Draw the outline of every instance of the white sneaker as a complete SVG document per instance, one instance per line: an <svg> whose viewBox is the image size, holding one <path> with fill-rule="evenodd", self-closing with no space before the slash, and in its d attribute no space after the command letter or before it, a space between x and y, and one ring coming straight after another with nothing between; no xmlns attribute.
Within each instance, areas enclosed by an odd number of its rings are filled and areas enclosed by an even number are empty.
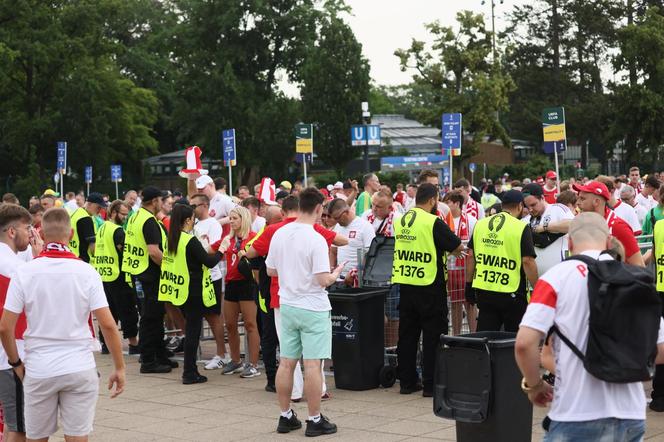
<svg viewBox="0 0 664 442"><path fill-rule="evenodd" d="M206 370L210 370L221 369L225 366L227 361L226 361L216 354L205 366L204 369Z"/></svg>

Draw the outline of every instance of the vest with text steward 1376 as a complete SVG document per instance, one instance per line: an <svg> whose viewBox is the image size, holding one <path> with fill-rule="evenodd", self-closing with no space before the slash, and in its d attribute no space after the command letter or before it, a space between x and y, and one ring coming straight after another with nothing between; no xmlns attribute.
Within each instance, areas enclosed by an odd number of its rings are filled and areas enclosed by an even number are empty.
<svg viewBox="0 0 664 442"><path fill-rule="evenodd" d="M433 234L433 227L437 217L419 208L412 208L394 224L395 242L392 278L392 283L406 284L417 286L425 286L430 285L435 281L438 270L438 259Z"/></svg>
<svg viewBox="0 0 664 442"><path fill-rule="evenodd" d="M95 256L91 259L91 263L99 273L103 282L111 282L117 280L120 274L120 265L118 252L114 240L114 235L117 229L122 227L110 221L105 221L97 232L96 237Z"/></svg>
<svg viewBox="0 0 664 442"><path fill-rule="evenodd" d="M523 232L526 227L524 223L507 213L503 212L478 221L473 232L473 250L475 261L475 274L472 286L477 289L500 293L513 293L518 289L520 284L522 260L521 251L521 240Z"/></svg>
<svg viewBox="0 0 664 442"><path fill-rule="evenodd" d="M188 297L190 277L189 268L186 256L186 248L193 236L182 231L175 254L165 249L161 266L158 301L167 301L176 306L184 305ZM207 267L203 266L202 291L203 303L205 307L210 307L216 304L216 299L215 292L210 273Z"/></svg>

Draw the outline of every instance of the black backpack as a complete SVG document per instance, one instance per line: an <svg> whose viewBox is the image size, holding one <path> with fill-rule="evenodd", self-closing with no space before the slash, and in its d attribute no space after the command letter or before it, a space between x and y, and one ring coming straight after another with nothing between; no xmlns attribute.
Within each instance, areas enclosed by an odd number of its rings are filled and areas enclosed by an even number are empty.
<svg viewBox="0 0 664 442"><path fill-rule="evenodd" d="M583 361L584 367L590 374L603 381L615 383L625 383L645 381L654 375L658 333L662 310L660 297L655 288L652 274L644 268L630 265L614 260L596 260L586 255L575 255L567 260L579 260L586 264L589 272L588 279L588 291L590 312L588 325L589 329L588 340L585 355L554 325L548 335L554 333Z"/></svg>

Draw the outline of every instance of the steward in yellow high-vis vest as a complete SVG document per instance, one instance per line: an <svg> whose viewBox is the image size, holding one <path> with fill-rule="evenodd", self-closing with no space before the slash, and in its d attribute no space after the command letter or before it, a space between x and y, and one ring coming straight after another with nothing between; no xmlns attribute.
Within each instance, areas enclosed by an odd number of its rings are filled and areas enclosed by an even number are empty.
<svg viewBox="0 0 664 442"><path fill-rule="evenodd" d="M523 212L523 196L520 191L512 190L505 193L502 202L503 212L482 219L477 222L468 247L473 250L466 260L466 299L472 303L477 302L479 309L477 331L499 331L503 326L505 331L516 332L527 305L527 279L534 286L538 278L532 234L530 227L520 220Z"/></svg>
<svg viewBox="0 0 664 442"><path fill-rule="evenodd" d="M90 262L90 258L94 253L95 248L96 226L93 217L97 216L102 208L106 208L107 204L100 193L93 192L88 195L85 205L79 208L70 214L71 224L73 233L69 243L69 247L73 253L85 262Z"/></svg>
<svg viewBox="0 0 664 442"><path fill-rule="evenodd" d="M656 273L655 277L656 289L659 292L664 294L664 221L655 223L653 233L653 256L656 266Z"/></svg>
<svg viewBox="0 0 664 442"><path fill-rule="evenodd" d="M398 369L402 394L408 394L424 389L424 396L433 394L433 381L435 354L441 333L448 334L448 319L444 261L445 252L458 256L462 253L463 247L459 238L454 235L446 223L431 213L436 211L438 205L439 191L437 186L429 183L419 185L416 196L416 206L394 223L395 245L392 276L392 284L400 284L399 317L399 339L397 347ZM418 379L416 364L419 340L421 333L423 349L422 380Z"/></svg>
<svg viewBox="0 0 664 442"><path fill-rule="evenodd" d="M91 260L91 264L95 267L101 277L111 313L116 322L120 321L122 325L123 337L129 341L129 354L138 354L138 316L136 294L128 282L125 273L121 271L125 234L122 225L129 212L129 207L124 201L116 200L109 207L107 211L107 219L97 231L95 253ZM102 335L100 333L100 339L102 343L102 353L106 350Z"/></svg>
<svg viewBox="0 0 664 442"><path fill-rule="evenodd" d="M122 270L132 276L134 280L139 281L144 295L143 308L139 325L139 331L141 343L141 373L167 373L178 365L168 359L163 339L164 335L163 318L165 310L164 303L158 301L158 294L160 274L163 252L166 248L166 235L154 215L161 209L162 197L162 192L154 186L148 186L143 189L141 208L131 217L127 223L123 253Z"/></svg>
<svg viewBox="0 0 664 442"><path fill-rule="evenodd" d="M196 363L202 320L211 307L217 303L213 282L208 269L217 265L222 258L222 253L209 254L198 239L188 232L193 231L195 218L193 207L186 203L175 203L173 208L168 239L168 246L163 255L159 285L159 300L169 302L183 310L186 320L184 347L184 360L183 383L188 384L204 382L208 379L198 373Z"/></svg>

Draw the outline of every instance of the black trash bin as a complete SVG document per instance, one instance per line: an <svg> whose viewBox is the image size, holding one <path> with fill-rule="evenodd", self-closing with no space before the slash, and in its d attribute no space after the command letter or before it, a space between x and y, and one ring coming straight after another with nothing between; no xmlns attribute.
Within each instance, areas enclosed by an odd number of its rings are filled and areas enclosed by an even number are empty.
<svg viewBox="0 0 664 442"><path fill-rule="evenodd" d="M507 332L480 332L457 336L441 335L441 344L437 355L434 391L434 414L440 417L456 420L456 434L458 442L477 442L490 440L497 442L530 442L532 437L532 405L520 387L522 377L515 360L514 349L516 334Z"/></svg>
<svg viewBox="0 0 664 442"><path fill-rule="evenodd" d="M385 370L395 371L393 367L384 367L384 302L390 287L394 242L394 238L375 237L366 255L366 259L362 275L362 288L330 289L329 296L332 308L332 355L336 388L351 390L365 390L377 388L385 377ZM395 373L389 377L394 385Z"/></svg>
<svg viewBox="0 0 664 442"><path fill-rule="evenodd" d="M384 364L384 330L383 307L386 290L376 289L350 288L331 291L329 295L332 307L332 354L335 384L337 388L350 390L364 390L377 388L380 382L379 377Z"/></svg>

